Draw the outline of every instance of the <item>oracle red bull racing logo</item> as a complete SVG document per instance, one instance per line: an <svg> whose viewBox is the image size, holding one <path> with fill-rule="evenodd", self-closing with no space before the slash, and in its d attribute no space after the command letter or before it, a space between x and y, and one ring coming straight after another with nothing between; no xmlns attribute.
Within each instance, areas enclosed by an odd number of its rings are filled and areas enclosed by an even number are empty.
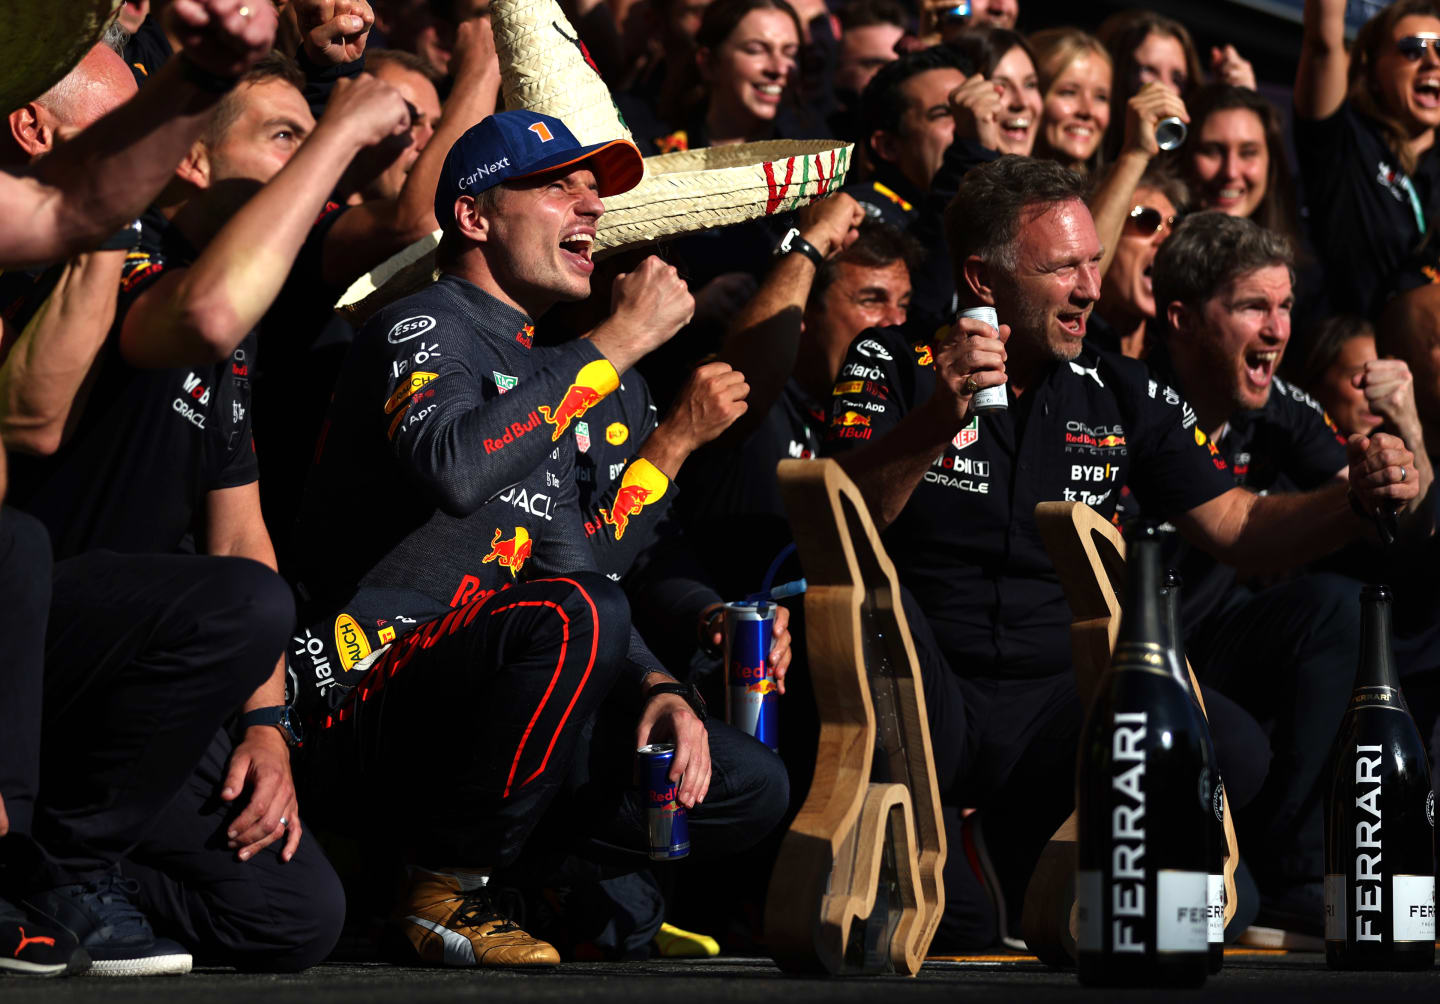
<svg viewBox="0 0 1440 1004"><path fill-rule="evenodd" d="M642 458L637 460L626 469L611 509L599 508L603 522L614 527L615 540L620 540L623 536L631 518L640 514L646 504L658 501L668 488L668 478L648 461Z"/></svg>
<svg viewBox="0 0 1440 1004"><path fill-rule="evenodd" d="M545 421L553 426L552 441L557 441L573 421L583 416L589 408L593 406L617 387L619 383L618 375L613 366L606 360L595 360L581 368L559 402L553 409L545 405L539 406L538 410Z"/></svg>
<svg viewBox="0 0 1440 1004"><path fill-rule="evenodd" d="M531 555L533 541L525 528L516 526L514 530L514 537L502 541L503 529L496 528L489 553L482 559L482 563L496 562L502 567L509 569L513 577L517 577L519 572Z"/></svg>

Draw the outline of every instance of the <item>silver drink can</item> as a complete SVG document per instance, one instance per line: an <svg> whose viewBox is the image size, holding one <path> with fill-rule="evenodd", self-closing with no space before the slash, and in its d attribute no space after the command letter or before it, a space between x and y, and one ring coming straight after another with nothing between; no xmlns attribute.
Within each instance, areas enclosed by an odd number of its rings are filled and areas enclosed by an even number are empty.
<svg viewBox="0 0 1440 1004"><path fill-rule="evenodd" d="M1002 384L997 386L980 389L972 396L971 407L972 412L980 413L990 411L1004 410L1008 408L1006 385ZM960 316L978 320L988 325L998 333L998 316L995 309L990 306L970 307L960 312Z"/></svg>
<svg viewBox="0 0 1440 1004"><path fill-rule="evenodd" d="M1188 134L1187 126L1180 118L1172 116L1161 119L1156 125L1155 132L1158 147L1163 151L1171 151L1183 144Z"/></svg>

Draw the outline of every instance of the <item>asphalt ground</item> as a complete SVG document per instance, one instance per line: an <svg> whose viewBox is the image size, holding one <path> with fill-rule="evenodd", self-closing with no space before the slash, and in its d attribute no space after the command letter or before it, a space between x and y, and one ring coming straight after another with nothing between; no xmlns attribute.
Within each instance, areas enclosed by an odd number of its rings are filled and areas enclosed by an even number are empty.
<svg viewBox="0 0 1440 1004"><path fill-rule="evenodd" d="M888 977L820 979L785 976L767 960L726 957L703 960L671 960L631 963L568 963L549 971L527 973L406 968L382 964L326 964L294 976L241 974L227 969L199 969L184 977L33 980L0 977L0 999L9 1004L104 1002L108 1004L162 1004L219 1001L271 1004L336 1001L348 1004L402 1000L409 1004L456 1000L483 1000L488 1004L570 1002L633 1004L688 1004L702 1001L791 1004L902 1001L986 1002L1227 1000L1316 1004L1351 1002L1440 1001L1440 971L1413 973L1331 973L1321 954L1241 949L1228 951L1225 969L1199 990L1118 991L1081 988L1073 972L1049 970L1031 957L1015 955L969 956L928 961L917 978Z"/></svg>

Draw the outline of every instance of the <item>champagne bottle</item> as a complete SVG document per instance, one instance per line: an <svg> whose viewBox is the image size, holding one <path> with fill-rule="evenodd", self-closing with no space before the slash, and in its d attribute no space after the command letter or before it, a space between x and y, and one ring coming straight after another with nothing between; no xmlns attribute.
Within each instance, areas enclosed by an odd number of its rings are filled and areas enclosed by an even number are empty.
<svg viewBox="0 0 1440 1004"><path fill-rule="evenodd" d="M1332 751L1332 777L1326 800L1325 934L1327 963L1334 969L1408 970L1432 968L1435 954L1434 805L1426 752L1402 694L1392 657L1390 595L1388 587L1376 585L1363 588L1361 646L1355 688Z"/></svg>
<svg viewBox="0 0 1440 1004"><path fill-rule="evenodd" d="M1082 734L1077 774L1078 868L1076 877L1078 970L1082 984L1103 986L1200 986L1209 971L1207 922L1209 775L1201 720L1165 636L1161 600L1160 525L1144 520L1129 531L1124 612L1111 669L1098 688Z"/></svg>
<svg viewBox="0 0 1440 1004"><path fill-rule="evenodd" d="M1227 850L1223 821L1223 786L1210 729L1201 710L1202 733L1207 760L1210 765L1210 810L1206 818L1206 826L1210 829L1209 868L1207 879L1207 933L1209 949L1209 973L1218 973L1223 967L1226 893L1224 879L1224 867ZM1167 643L1174 655L1187 691L1199 710L1200 701L1193 688L1184 652L1181 611L1182 576L1172 569L1167 572L1162 592L1166 621Z"/></svg>

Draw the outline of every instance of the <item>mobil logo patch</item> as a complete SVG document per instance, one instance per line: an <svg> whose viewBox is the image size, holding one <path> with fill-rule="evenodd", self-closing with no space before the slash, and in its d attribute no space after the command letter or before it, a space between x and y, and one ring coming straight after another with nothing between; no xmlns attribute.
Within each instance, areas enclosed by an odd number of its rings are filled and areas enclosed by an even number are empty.
<svg viewBox="0 0 1440 1004"><path fill-rule="evenodd" d="M436 320L431 315L418 315L397 322L390 330L387 335L387 341L391 344L400 344L432 330L436 327Z"/></svg>

